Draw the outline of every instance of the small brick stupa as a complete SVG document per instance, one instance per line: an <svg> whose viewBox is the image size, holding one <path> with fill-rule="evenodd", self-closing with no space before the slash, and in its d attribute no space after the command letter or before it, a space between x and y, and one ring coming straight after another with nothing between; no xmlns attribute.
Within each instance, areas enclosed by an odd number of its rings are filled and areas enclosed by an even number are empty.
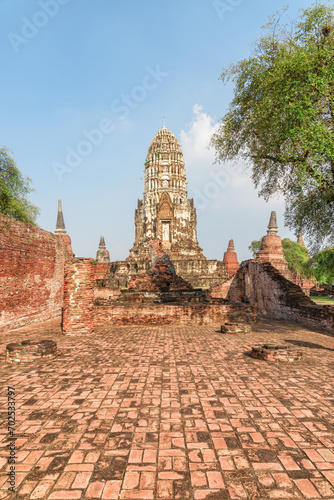
<svg viewBox="0 0 334 500"><path fill-rule="evenodd" d="M99 263L109 263L110 261L110 255L106 247L104 236L101 236L99 246L99 248L96 255L96 262Z"/></svg>
<svg viewBox="0 0 334 500"><path fill-rule="evenodd" d="M232 238L229 242L228 248L226 252L224 254L223 262L225 262L225 268L228 275L228 276L232 276L237 272L239 268L239 264L238 260L237 255L234 248L234 242Z"/></svg>
<svg viewBox="0 0 334 500"><path fill-rule="evenodd" d="M272 210L267 232L267 235L262 238L262 242L260 251L256 255L256 261L261 262L268 262L279 271L284 275L290 275L288 268L288 263L285 258L281 238L277 235L278 230L276 212Z"/></svg>

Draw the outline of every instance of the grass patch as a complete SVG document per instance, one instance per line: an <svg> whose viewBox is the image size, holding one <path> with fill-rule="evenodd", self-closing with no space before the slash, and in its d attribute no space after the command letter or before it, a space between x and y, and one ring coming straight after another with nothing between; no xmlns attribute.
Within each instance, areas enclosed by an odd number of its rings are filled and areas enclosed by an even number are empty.
<svg viewBox="0 0 334 500"><path fill-rule="evenodd" d="M319 296L321 297L310 296L310 299L316 303L316 304L323 305L334 305L334 298L324 296L324 297Z"/></svg>

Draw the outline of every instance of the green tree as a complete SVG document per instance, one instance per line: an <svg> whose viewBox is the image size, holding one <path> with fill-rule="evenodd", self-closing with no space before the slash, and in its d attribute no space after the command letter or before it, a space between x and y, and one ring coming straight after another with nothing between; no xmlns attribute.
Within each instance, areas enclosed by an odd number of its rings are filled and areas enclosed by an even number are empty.
<svg viewBox="0 0 334 500"><path fill-rule="evenodd" d="M15 161L10 155L10 150L5 147L0 147L0 213L4 214L12 218L31 224L36 225L36 219L39 213L39 209L30 202L27 198L28 194L34 191L30 186L32 180L23 175L17 167Z"/></svg>
<svg viewBox="0 0 334 500"><path fill-rule="evenodd" d="M310 276L310 258L307 249L296 242L293 241L288 238L283 238L282 243L284 254L289 266L289 269L293 272L302 277L305 278Z"/></svg>
<svg viewBox="0 0 334 500"><path fill-rule="evenodd" d="M324 284L331 285L334 283L334 248L328 248L321 251L314 256L311 260L311 264L310 269L312 273L320 284Z"/></svg>
<svg viewBox="0 0 334 500"><path fill-rule="evenodd" d="M249 245L248 250L250 250L254 258L256 257L256 253L257 253L260 251L261 247L262 239L260 240L256 240L252 241L250 247Z"/></svg>
<svg viewBox="0 0 334 500"><path fill-rule="evenodd" d="M275 14L267 25L265 34L259 38L250 57L232 65L221 73L224 84L231 79L235 84L234 97L218 131L212 138L212 143L216 150L218 161L244 159L251 168L254 185L266 200L275 195L284 194L286 201L285 223L297 232L301 228L314 249L334 244L334 64L334 6L321 4L303 10L292 26L284 25L282 21L283 12Z"/></svg>

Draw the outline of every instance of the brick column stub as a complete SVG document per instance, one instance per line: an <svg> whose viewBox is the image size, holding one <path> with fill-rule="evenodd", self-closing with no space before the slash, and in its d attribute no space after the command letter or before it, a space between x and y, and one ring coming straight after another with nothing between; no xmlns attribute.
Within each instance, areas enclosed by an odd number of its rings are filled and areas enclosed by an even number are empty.
<svg viewBox="0 0 334 500"><path fill-rule="evenodd" d="M91 259L85 258L77 258L70 262L65 262L64 279L64 297L62 319L62 331L64 335L80 336L81 335L91 335L94 331L94 295L95 273L94 263Z"/></svg>

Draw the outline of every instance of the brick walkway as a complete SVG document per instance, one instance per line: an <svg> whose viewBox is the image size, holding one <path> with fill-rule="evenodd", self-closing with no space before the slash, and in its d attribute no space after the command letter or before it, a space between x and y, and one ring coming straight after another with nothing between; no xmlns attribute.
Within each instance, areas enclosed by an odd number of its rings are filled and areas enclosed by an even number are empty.
<svg viewBox="0 0 334 500"><path fill-rule="evenodd" d="M53 321L0 335L1 347L0 383L1 389L0 498L55 499L137 499L141 500L300 499L334 498L334 466L333 391L334 341L331 337L279 322L260 322L251 335L222 336L215 327L106 327L89 339L62 337L58 322ZM4 361L5 345L11 341L33 338L57 340L59 355L57 360L37 362L31 365L7 365ZM251 346L268 340L301 345L307 359L297 364L271 364L248 357ZM8 495L7 470L8 457L6 419L7 398L6 387L14 386L16 393L16 446L17 450L16 477L17 493Z"/></svg>

